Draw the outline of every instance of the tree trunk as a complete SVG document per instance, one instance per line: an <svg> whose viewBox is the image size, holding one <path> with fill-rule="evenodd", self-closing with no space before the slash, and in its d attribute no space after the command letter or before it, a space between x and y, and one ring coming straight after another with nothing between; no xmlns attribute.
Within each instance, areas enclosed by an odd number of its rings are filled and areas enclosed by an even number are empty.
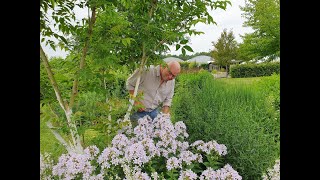
<svg viewBox="0 0 320 180"><path fill-rule="evenodd" d="M228 65L226 65L226 79L228 77L228 73L229 69Z"/></svg>
<svg viewBox="0 0 320 180"><path fill-rule="evenodd" d="M145 46L144 42L142 45L143 53L140 67L139 68L139 73L136 83L133 96L132 95L132 99L131 97L129 101L130 102L127 112L124 118L124 122L125 122L129 121L130 123L130 114L134 104L134 98L136 97L138 90L138 86L139 88L141 74L144 66L145 66L147 59L145 47ZM131 126L131 122L130 125L128 126Z"/></svg>
<svg viewBox="0 0 320 180"><path fill-rule="evenodd" d="M40 44L40 56L42 60L44 63L45 68L48 74L49 79L52 86L56 95L58 101L61 107L65 113L67 120L68 127L70 128L70 131L73 142L73 146L71 143L68 147L65 148L69 151L71 150L77 152L83 152L83 149L81 145L79 136L77 132L76 126L75 126L74 122L71 121L71 115L72 113L67 104L67 102L64 102L61 96L61 94L55 79L52 72L47 58ZM58 139L64 146L67 143L60 141L62 140Z"/></svg>
<svg viewBox="0 0 320 180"><path fill-rule="evenodd" d="M82 56L80 62L80 69L78 70L81 70L84 68L85 64L85 60L87 53L89 44L92 34L92 29L96 19L96 9L94 6L92 9L91 21L90 19L88 31L84 47L82 52ZM69 104L71 110L74 104L75 98L78 92L78 79L79 71L77 71L76 76L75 74L75 79L73 83L72 93L70 98L70 102Z"/></svg>
<svg viewBox="0 0 320 180"><path fill-rule="evenodd" d="M78 79L79 71L75 74L75 79L73 83L72 93L70 99L70 103L64 102L62 99L61 94L58 88L55 80L52 73L47 59L43 50L42 49L41 44L40 46L40 55L42 60L44 61L46 69L48 73L49 78L52 84L56 94L58 100L60 105L64 111L66 116L68 125L71 133L71 137L73 142L73 144L70 143L70 146L67 147L65 142L62 138L62 137L57 136L57 132L52 131L56 137L60 142L61 143L66 146L66 148L69 152L71 151L79 153L83 153L83 148L81 144L80 136L77 132L77 128L74 122L71 118L72 116L72 108L74 104L75 98L78 92ZM90 39L92 35L92 29L96 19L96 9L94 6L92 9L91 21L90 19L89 26L87 36L84 47L82 52L82 56L80 62L80 68L79 70L83 69L85 64L85 60L87 53Z"/></svg>

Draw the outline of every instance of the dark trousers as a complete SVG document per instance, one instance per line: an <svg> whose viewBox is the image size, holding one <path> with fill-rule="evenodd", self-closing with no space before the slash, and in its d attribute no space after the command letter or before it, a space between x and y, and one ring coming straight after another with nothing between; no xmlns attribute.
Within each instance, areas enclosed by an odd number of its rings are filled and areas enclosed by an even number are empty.
<svg viewBox="0 0 320 180"><path fill-rule="evenodd" d="M142 118L147 115L149 115L152 120L159 114L159 112L158 108L154 109L153 111L149 112L144 111L140 112L136 112L131 115L130 118L133 128L134 127L138 125L138 119Z"/></svg>
<svg viewBox="0 0 320 180"><path fill-rule="evenodd" d="M158 108L154 109L153 111L149 112L144 111L140 112L136 112L131 115L130 118L132 120L139 120L137 119L142 118L147 115L148 115L150 116L152 120L159 114L159 112Z"/></svg>

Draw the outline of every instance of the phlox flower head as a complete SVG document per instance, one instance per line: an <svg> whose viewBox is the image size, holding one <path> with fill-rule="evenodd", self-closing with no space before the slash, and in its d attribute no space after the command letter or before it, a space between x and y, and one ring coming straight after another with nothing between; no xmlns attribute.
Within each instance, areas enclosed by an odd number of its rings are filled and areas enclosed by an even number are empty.
<svg viewBox="0 0 320 180"><path fill-rule="evenodd" d="M119 150L120 150L126 147L131 144L131 143L127 137L126 135L122 134L117 134L112 140L112 146L118 149Z"/></svg>
<svg viewBox="0 0 320 180"><path fill-rule="evenodd" d="M52 158L51 160L51 155L48 153L41 154L40 152L40 178L43 179L51 179L52 172L51 172L53 165L54 164Z"/></svg>
<svg viewBox="0 0 320 180"><path fill-rule="evenodd" d="M147 175L149 174L139 171L137 171L134 175L134 179L137 180L151 180L151 178Z"/></svg>
<svg viewBox="0 0 320 180"><path fill-rule="evenodd" d="M263 180L280 180L280 159L277 159L275 162L275 166L274 164L273 168L269 168L267 169L267 173L264 173L262 177Z"/></svg>
<svg viewBox="0 0 320 180"><path fill-rule="evenodd" d="M227 154L227 147L223 144L219 144L214 140L210 141L206 143L200 140L200 141L193 142L191 146L196 148L198 150L202 152L206 152L204 153L209 154L212 152L216 152L218 155L223 156Z"/></svg>
<svg viewBox="0 0 320 180"><path fill-rule="evenodd" d="M184 121L180 121L176 122L174 126L175 126L175 130L178 137L179 136L184 138L188 138L189 136L189 135L186 130L187 130L186 125L182 122Z"/></svg>
<svg viewBox="0 0 320 180"><path fill-rule="evenodd" d="M229 164L226 164L223 168L216 170L214 170L210 167L203 171L199 178L201 180L241 180L242 178L238 173L238 172L233 169Z"/></svg>
<svg viewBox="0 0 320 180"><path fill-rule="evenodd" d="M119 156L124 153L120 151L116 148L112 147L109 147L105 148L98 158L97 162L101 165L101 169L104 170L106 168L110 168L111 164L114 165L118 165L122 163L123 161L123 159Z"/></svg>
<svg viewBox="0 0 320 180"><path fill-rule="evenodd" d="M150 159L150 158L147 154L142 143L140 142L138 142L131 145L131 146L126 149L125 153L125 157L126 161L131 162L132 162L136 165L137 165L141 166L142 164L147 163Z"/></svg>
<svg viewBox="0 0 320 180"><path fill-rule="evenodd" d="M99 154L100 150L94 145L95 146L90 146L85 149L84 152L88 157L89 155L89 159L92 160Z"/></svg>
<svg viewBox="0 0 320 180"><path fill-rule="evenodd" d="M194 161L197 161L199 157L199 154L195 154L190 151L182 151L179 156L179 158L181 162L185 162L188 166L189 165Z"/></svg>
<svg viewBox="0 0 320 180"><path fill-rule="evenodd" d="M197 179L198 175L197 177L197 174L192 171L193 170L188 169L184 171L180 171L180 175L178 179L179 180L184 180L188 179L189 180L193 180Z"/></svg>
<svg viewBox="0 0 320 180"><path fill-rule="evenodd" d="M169 171L173 169L181 168L181 162L178 158L174 157L172 157L168 159L166 163L166 167Z"/></svg>
<svg viewBox="0 0 320 180"><path fill-rule="evenodd" d="M59 159L59 161L53 168L52 174L57 176L61 178L72 179L76 177L78 175L82 174L84 179L88 179L95 168L91 165L90 160L91 156L87 154L67 153L69 154L63 154Z"/></svg>
<svg viewBox="0 0 320 180"><path fill-rule="evenodd" d="M138 121L138 125L134 128L134 133L135 137L137 140L141 140L147 138L152 138L154 134L154 125L151 118L148 116L146 116L142 118L141 117Z"/></svg>

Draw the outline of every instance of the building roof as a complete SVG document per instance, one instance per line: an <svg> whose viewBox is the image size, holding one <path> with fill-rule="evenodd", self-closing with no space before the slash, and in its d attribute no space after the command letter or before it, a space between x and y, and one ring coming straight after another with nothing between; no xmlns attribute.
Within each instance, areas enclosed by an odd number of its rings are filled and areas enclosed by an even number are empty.
<svg viewBox="0 0 320 180"><path fill-rule="evenodd" d="M212 57L204 55L199 55L201 56L196 56L186 61L189 62L195 62L201 64L207 63L206 64L210 62L213 62L214 60Z"/></svg>
<svg viewBox="0 0 320 180"><path fill-rule="evenodd" d="M174 60L178 62L185 62L179 58L173 57L168 57L163 59L165 62L169 62Z"/></svg>

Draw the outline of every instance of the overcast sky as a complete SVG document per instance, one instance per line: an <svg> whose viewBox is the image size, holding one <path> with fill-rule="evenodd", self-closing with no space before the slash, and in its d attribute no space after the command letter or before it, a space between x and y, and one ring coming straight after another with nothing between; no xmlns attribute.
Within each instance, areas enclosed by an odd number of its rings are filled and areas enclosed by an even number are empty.
<svg viewBox="0 0 320 180"><path fill-rule="evenodd" d="M230 0L233 6L228 5L225 11L220 9L214 10L210 12L210 13L217 25L208 25L200 23L195 26L196 29L205 33L200 35L195 36L191 36L191 42L187 45L191 46L194 52L207 52L213 48L212 42L214 41L216 42L220 36L224 28L226 28L228 32L232 29L235 36L235 38L238 43L243 42L239 35L243 35L246 33L250 33L254 31L249 27L243 27L243 22L246 20L240 15L243 13L238 6L244 6L244 0ZM52 48L45 46L42 44L45 52L50 58L54 56L66 57L67 53L57 48L55 52ZM87 10L83 10L79 9L75 9L78 20L85 16L87 16ZM170 54L177 55L181 54L181 50L175 51L175 47L172 47L170 52L167 53ZM193 54L187 51L187 55Z"/></svg>

